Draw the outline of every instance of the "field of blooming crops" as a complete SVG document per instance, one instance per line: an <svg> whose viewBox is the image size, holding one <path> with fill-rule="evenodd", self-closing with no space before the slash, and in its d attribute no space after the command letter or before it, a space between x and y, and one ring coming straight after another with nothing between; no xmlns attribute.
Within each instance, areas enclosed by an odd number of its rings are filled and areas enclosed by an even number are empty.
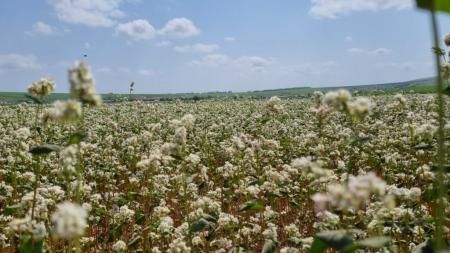
<svg viewBox="0 0 450 253"><path fill-rule="evenodd" d="M0 106L0 252L126 252L322 252L328 248L345 252L425 252L436 232L448 237L448 219L450 211L447 192L440 192L437 182L448 185L449 173L436 173L437 134L437 108L434 95L408 95L357 97L344 90L322 93L316 92L312 98L284 100L274 97L266 101L243 100L239 101L215 100L210 101L158 103L128 102L111 105L101 105L101 98L95 94L92 77L84 64L70 71L71 100L47 106L40 101L55 88L51 81L41 80L31 85L29 91L36 105ZM450 134L450 122L446 121L444 131L447 141ZM444 153L447 163L450 154Z"/></svg>

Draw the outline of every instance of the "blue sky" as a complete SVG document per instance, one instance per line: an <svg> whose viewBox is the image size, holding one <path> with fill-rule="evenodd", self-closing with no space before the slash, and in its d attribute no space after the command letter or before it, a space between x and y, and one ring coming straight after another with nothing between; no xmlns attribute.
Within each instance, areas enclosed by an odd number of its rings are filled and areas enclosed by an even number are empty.
<svg viewBox="0 0 450 253"><path fill-rule="evenodd" d="M31 82L42 77L55 79L58 92L68 91L66 76L68 70L76 60L83 60L90 64L97 81L97 89L101 92L127 92L129 83L136 82L136 93L149 93L219 91L240 91L303 86L320 86L366 84L401 81L433 76L433 66L430 38L429 16L422 11L414 10L413 0L211 0L16 0L3 2L0 12L0 91L24 91ZM450 18L444 15L439 17L443 35L450 31Z"/></svg>

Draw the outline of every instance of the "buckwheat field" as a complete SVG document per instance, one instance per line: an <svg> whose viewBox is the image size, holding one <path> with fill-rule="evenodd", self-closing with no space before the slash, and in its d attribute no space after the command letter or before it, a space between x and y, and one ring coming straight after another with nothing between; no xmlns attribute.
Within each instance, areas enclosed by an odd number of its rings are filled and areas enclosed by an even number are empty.
<svg viewBox="0 0 450 253"><path fill-rule="evenodd" d="M228 100L215 100L195 102L146 103L137 101L103 105L100 96L95 94L94 80L87 65L79 64L69 72L71 100L45 104L41 102L56 87L52 81L43 79L31 84L28 92L36 104L0 106L0 252L273 252L285 253L334 251L347 252L425 252L434 234L448 238L448 220L450 209L447 192L440 192L439 184L449 184L448 164L444 166L446 173L438 173L436 163L438 116L435 95L402 95L361 97L344 90L331 91L325 94L318 92L306 99ZM450 123L446 119L444 130L447 147L450 134ZM443 153L446 164L450 153Z"/></svg>

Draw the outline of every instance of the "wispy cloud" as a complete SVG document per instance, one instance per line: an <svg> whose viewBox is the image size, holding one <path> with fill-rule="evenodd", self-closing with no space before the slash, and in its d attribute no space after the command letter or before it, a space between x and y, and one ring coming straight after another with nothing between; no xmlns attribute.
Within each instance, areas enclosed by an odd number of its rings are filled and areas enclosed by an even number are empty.
<svg viewBox="0 0 450 253"><path fill-rule="evenodd" d="M198 60L192 61L189 65L196 66L226 66L241 69L246 69L254 71L261 71L275 63L271 60L263 57L257 56L245 56L234 58L228 56L223 54L209 54Z"/></svg>
<svg viewBox="0 0 450 253"><path fill-rule="evenodd" d="M129 37L134 40L148 40L154 38L156 35L156 29L146 20L142 19L138 19L130 22L117 25L116 30L115 28L116 34L123 34Z"/></svg>
<svg viewBox="0 0 450 253"><path fill-rule="evenodd" d="M388 54L392 53L392 50L387 48L366 49L363 48L350 48L347 50L349 53L356 54L363 54L368 55L379 56Z"/></svg>
<svg viewBox="0 0 450 253"><path fill-rule="evenodd" d="M35 22L32 26L32 33L34 34L51 35L55 34L55 29L51 26L48 24L41 21L37 21L39 22Z"/></svg>
<svg viewBox="0 0 450 253"><path fill-rule="evenodd" d="M220 47L216 44L205 44L200 43L191 45L178 46L174 47L174 51L178 52L179 53L212 53L219 50Z"/></svg>
<svg viewBox="0 0 450 253"><path fill-rule="evenodd" d="M144 76L148 76L153 75L154 71L153 73L153 70L149 69L139 69L137 72L138 74Z"/></svg>
<svg viewBox="0 0 450 253"><path fill-rule="evenodd" d="M36 69L40 67L40 65L38 64L36 56L32 55L16 54L3 54L5 55L0 55L0 71L16 70L23 69Z"/></svg>
<svg viewBox="0 0 450 253"><path fill-rule="evenodd" d="M160 34L173 37L180 38L185 38L195 36L201 33L200 32L200 31L196 26L193 21L190 20L186 18L182 17L183 18L175 18L167 22L165 26L161 29L159 31Z"/></svg>
<svg viewBox="0 0 450 253"><path fill-rule="evenodd" d="M231 42L237 41L236 40L236 38L234 37L226 37L225 36L224 41Z"/></svg>
<svg viewBox="0 0 450 253"><path fill-rule="evenodd" d="M120 6L125 0L88 0L90 1L82 0L48 0L48 2L53 8L58 18L62 21L72 24L80 24L92 27L111 27L115 25L118 18L124 17L125 13L120 8Z"/></svg>
<svg viewBox="0 0 450 253"><path fill-rule="evenodd" d="M413 5L413 0L311 0L312 5L309 13L313 16L319 18L337 18L344 15L348 14L352 12L365 11L376 11L390 9L395 9L399 10L411 8Z"/></svg>

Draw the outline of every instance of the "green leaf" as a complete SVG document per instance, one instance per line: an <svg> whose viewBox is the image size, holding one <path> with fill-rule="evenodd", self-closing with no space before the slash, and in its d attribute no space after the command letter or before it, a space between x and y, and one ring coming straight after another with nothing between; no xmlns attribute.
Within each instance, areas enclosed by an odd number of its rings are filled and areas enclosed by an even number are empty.
<svg viewBox="0 0 450 253"><path fill-rule="evenodd" d="M271 253L275 252L275 251L277 247L277 243L275 241L271 240L266 240L266 241L261 252L264 253Z"/></svg>
<svg viewBox="0 0 450 253"><path fill-rule="evenodd" d="M141 240L141 236L137 236L137 237L131 240L128 244L128 248L132 248L136 246Z"/></svg>
<svg viewBox="0 0 450 253"><path fill-rule="evenodd" d="M217 218L209 214L205 214L204 216L203 214L203 218L208 221L214 223L216 223L217 222Z"/></svg>
<svg viewBox="0 0 450 253"><path fill-rule="evenodd" d="M450 1L446 0L416 0L417 6L419 8L430 10L439 11L445 12L450 14Z"/></svg>
<svg viewBox="0 0 450 253"><path fill-rule="evenodd" d="M30 238L26 238L21 244L21 252L26 253L42 253L43 251L43 241L34 241Z"/></svg>
<svg viewBox="0 0 450 253"><path fill-rule="evenodd" d="M21 209L22 208L24 207L20 204L14 204L16 205L11 205L6 207L4 210L4 214L8 215L12 215L12 214L16 213L16 211Z"/></svg>
<svg viewBox="0 0 450 253"><path fill-rule="evenodd" d="M45 155L54 152L59 152L61 149L62 148L56 145L42 145L40 146L36 146L31 148L29 151L32 155Z"/></svg>
<svg viewBox="0 0 450 253"><path fill-rule="evenodd" d="M264 208L265 207L256 200L251 200L253 201L249 201L241 205L239 211L242 212L250 210L259 210Z"/></svg>
<svg viewBox="0 0 450 253"><path fill-rule="evenodd" d="M444 164L442 165L445 172L450 173L450 164ZM432 165L431 168L432 171L439 171L439 166L437 165Z"/></svg>
<svg viewBox="0 0 450 253"><path fill-rule="evenodd" d="M78 144L86 138L88 136L84 133L80 132L75 132L77 133L73 133L70 137L70 144L74 145Z"/></svg>
<svg viewBox="0 0 450 253"><path fill-rule="evenodd" d="M26 94L25 97L33 101L34 103L39 104L43 104L43 103L39 98Z"/></svg>
<svg viewBox="0 0 450 253"><path fill-rule="evenodd" d="M357 242L356 245L358 248L381 248L387 245L391 240L390 238L386 237L375 237L371 238L368 238L364 240L360 241Z"/></svg>
<svg viewBox="0 0 450 253"><path fill-rule="evenodd" d="M425 150L432 149L433 147L433 145L422 143L419 144L414 146L414 149L419 150Z"/></svg>
<svg viewBox="0 0 450 253"><path fill-rule="evenodd" d="M199 232L206 228L209 224L209 223L206 219L202 218L200 218L200 219L191 224L190 229L189 229L191 233L194 232Z"/></svg>
<svg viewBox="0 0 450 253"><path fill-rule="evenodd" d="M310 250L310 253L320 253L324 251L329 248L332 248L336 250L342 250L350 247L355 244L354 243L353 239L344 232L342 231L323 231L325 232L318 233L314 239L313 243Z"/></svg>
<svg viewBox="0 0 450 253"><path fill-rule="evenodd" d="M428 240L418 245L412 252L415 253L434 253L436 252L434 248L433 244L431 240Z"/></svg>
<svg viewBox="0 0 450 253"><path fill-rule="evenodd" d="M315 238L312 245L311 246L309 253L321 253L325 251L325 250L329 248L327 244L323 241L319 239Z"/></svg>

